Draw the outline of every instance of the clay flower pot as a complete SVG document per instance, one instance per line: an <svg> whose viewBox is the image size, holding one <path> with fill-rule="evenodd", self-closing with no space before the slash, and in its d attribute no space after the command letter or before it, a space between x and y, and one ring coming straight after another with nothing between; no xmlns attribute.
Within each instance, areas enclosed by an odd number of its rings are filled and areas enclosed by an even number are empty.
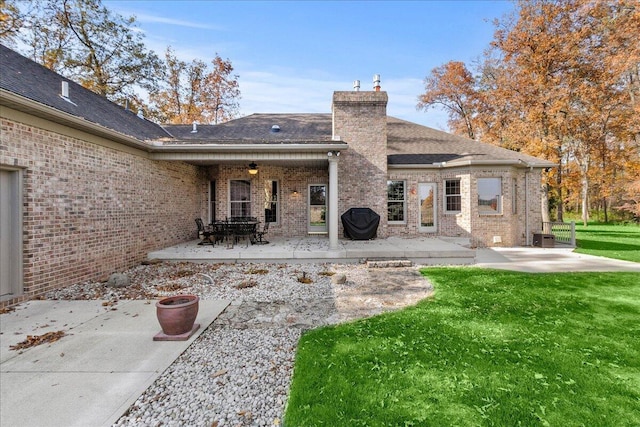
<svg viewBox="0 0 640 427"><path fill-rule="evenodd" d="M190 332L194 325L198 313L199 303L199 297L196 295L176 295L170 297L164 298L156 303L156 307L157 317L162 329L163 333L167 335L180 335Z"/></svg>

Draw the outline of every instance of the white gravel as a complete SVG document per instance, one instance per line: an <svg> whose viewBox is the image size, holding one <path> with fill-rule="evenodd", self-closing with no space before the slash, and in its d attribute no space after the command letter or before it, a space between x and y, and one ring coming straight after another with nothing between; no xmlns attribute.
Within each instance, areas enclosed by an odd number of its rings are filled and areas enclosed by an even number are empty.
<svg viewBox="0 0 640 427"><path fill-rule="evenodd" d="M164 263L150 266L140 266L125 272L132 282L127 288L108 287L103 283L84 283L49 293L47 297L53 299L146 299L181 293L195 293L203 299L225 299L233 301L232 305L147 389L114 426L280 426L289 388L297 343L303 330L309 327L336 322L335 307L331 305L333 291L330 278L324 272L340 270L340 266L325 264L278 265L274 264L214 264ZM347 266L350 278L366 277L365 267ZM312 283L300 283L302 275L311 279Z"/></svg>

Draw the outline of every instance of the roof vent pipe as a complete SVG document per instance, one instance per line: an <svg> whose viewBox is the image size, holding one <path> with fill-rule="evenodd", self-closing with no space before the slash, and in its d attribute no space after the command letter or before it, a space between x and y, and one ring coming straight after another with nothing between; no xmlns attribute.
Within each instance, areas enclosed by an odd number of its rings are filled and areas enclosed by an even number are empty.
<svg viewBox="0 0 640 427"><path fill-rule="evenodd" d="M360 80L355 80L353 83L353 87L354 91L358 92L360 89Z"/></svg>
<svg viewBox="0 0 640 427"><path fill-rule="evenodd" d="M66 99L70 98L69 97L69 85L67 81L62 81L61 92L61 96Z"/></svg>
<svg viewBox="0 0 640 427"><path fill-rule="evenodd" d="M377 92L379 92L381 88L380 85L380 76L379 74L375 74L373 77L373 89Z"/></svg>
<svg viewBox="0 0 640 427"><path fill-rule="evenodd" d="M144 119L144 115L142 109L140 109L137 114L137 117L141 118L139 119Z"/></svg>
<svg viewBox="0 0 640 427"><path fill-rule="evenodd" d="M191 133L196 133L198 132L197 125L198 123L194 121L192 125L192 129Z"/></svg>

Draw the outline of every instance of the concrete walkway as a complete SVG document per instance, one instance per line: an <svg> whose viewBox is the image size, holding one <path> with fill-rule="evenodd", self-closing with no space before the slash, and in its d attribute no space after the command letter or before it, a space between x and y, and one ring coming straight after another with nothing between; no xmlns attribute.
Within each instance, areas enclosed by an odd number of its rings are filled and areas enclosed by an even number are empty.
<svg viewBox="0 0 640 427"><path fill-rule="evenodd" d="M88 427L112 425L226 307L229 301L201 301L197 321L202 327L187 341L153 341L153 336L161 330L155 315L155 301L120 301L115 307L104 307L101 301L32 301L18 305L13 312L0 315L0 426ZM17 351L9 347L27 339L27 335L41 335L51 331L63 331L67 334L55 342Z"/></svg>
<svg viewBox="0 0 640 427"><path fill-rule="evenodd" d="M535 273L560 272L640 272L640 263L619 260L577 253L570 248L514 247L516 248L488 248L478 249L476 253L476 265L482 267Z"/></svg>

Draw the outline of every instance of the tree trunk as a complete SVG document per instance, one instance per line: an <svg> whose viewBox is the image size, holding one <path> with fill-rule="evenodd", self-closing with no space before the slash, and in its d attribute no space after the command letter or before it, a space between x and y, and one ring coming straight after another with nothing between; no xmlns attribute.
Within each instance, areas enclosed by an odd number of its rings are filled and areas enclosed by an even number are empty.
<svg viewBox="0 0 640 427"><path fill-rule="evenodd" d="M589 185L587 176L584 173L581 179L582 188L581 192L582 206L582 215L583 225L586 226L588 225L589 216L588 193Z"/></svg>
<svg viewBox="0 0 640 427"><path fill-rule="evenodd" d="M541 200L541 208L542 222L550 222L549 206L548 193L547 185L546 184L542 184L541 195L542 195Z"/></svg>
<svg viewBox="0 0 640 427"><path fill-rule="evenodd" d="M563 204L562 181L562 164L558 164L556 180L558 196L557 207L557 221L563 222Z"/></svg>

